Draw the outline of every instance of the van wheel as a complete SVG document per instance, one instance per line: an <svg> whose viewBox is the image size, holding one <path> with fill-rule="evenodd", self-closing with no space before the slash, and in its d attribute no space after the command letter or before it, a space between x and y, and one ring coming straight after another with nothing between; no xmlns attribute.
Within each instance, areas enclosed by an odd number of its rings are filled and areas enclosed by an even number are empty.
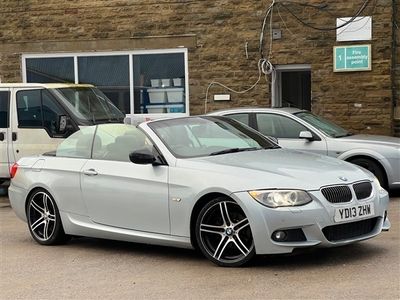
<svg viewBox="0 0 400 300"><path fill-rule="evenodd" d="M27 217L29 230L34 240L40 244L45 245L52 245L64 242L68 239L64 232L57 206L52 196L44 189L38 189L30 196L27 205Z"/></svg>

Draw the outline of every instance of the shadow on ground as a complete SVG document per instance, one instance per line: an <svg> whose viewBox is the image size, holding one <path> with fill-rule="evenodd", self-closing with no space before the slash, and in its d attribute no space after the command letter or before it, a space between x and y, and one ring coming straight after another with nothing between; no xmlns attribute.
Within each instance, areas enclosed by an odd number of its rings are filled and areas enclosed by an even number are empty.
<svg viewBox="0 0 400 300"><path fill-rule="evenodd" d="M314 248L296 252L292 254L284 255L262 255L258 256L246 267L257 268L279 269L283 267L293 269L308 267L311 268L325 266L325 267L358 263L361 261L369 261L370 258L375 256L384 255L387 249L375 244L368 244L368 242L360 242L360 243L334 248ZM199 251L195 250L140 244L135 243L82 237L74 238L62 247L77 249L80 248L86 248L96 252L114 252L120 254L139 256L145 256L149 258L155 258L169 260L179 260L188 263L207 263L211 264Z"/></svg>

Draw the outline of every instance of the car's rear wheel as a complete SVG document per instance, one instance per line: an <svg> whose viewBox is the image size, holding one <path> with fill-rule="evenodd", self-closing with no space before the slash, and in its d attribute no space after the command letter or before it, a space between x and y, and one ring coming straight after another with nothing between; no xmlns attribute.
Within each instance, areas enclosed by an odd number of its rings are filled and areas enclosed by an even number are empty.
<svg viewBox="0 0 400 300"><path fill-rule="evenodd" d="M68 237L65 234L62 225L61 220L57 206L52 196L44 189L39 189L30 195L27 205L27 219L30 232L35 241L43 245L49 245L58 244L66 241Z"/></svg>
<svg viewBox="0 0 400 300"><path fill-rule="evenodd" d="M229 267L235 267L240 266L248 262L255 254L254 243L250 226L249 221L240 206L235 202L229 198L225 197L218 197L205 205L200 212L197 219L195 232L198 245L203 254L210 260L220 266Z"/></svg>
<svg viewBox="0 0 400 300"><path fill-rule="evenodd" d="M367 158L356 158L349 161L352 163L358 165L368 170L376 176L380 183L382 187L387 188L386 174L385 173L383 169L378 163L371 159Z"/></svg>

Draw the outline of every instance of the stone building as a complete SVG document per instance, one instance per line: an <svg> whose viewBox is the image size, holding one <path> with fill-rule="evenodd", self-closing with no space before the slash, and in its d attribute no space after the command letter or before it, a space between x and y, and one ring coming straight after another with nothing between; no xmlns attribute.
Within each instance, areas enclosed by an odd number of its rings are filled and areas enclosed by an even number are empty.
<svg viewBox="0 0 400 300"><path fill-rule="evenodd" d="M251 0L142 0L0 0L0 82L71 82L96 84L126 114L154 113L197 114L222 108L252 106L295 106L308 109L329 119L354 132L393 135L400 112L399 5L397 0L324 1L320 0L294 1ZM347 65L371 58L369 65L346 72L334 72L334 67L340 67L341 52L334 53L334 46L353 46L353 50L365 45L361 54L349 58ZM348 26L349 39L342 41L343 31L334 28L347 20L362 24L355 29ZM261 52L270 65L263 63L265 74L259 70ZM229 96L230 101L218 101L213 97L220 94ZM256 85L246 93L235 93L221 86L243 92L259 81ZM359 37L369 33L371 38Z"/></svg>

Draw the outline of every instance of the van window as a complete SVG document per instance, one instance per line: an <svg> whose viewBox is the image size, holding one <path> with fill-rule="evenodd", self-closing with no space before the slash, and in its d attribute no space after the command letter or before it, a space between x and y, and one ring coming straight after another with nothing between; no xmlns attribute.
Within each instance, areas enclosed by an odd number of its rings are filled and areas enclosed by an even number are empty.
<svg viewBox="0 0 400 300"><path fill-rule="evenodd" d="M25 90L17 92L17 103L18 121L19 127L38 128L43 128L42 114L41 101L41 90Z"/></svg>
<svg viewBox="0 0 400 300"><path fill-rule="evenodd" d="M49 92L44 89L38 89L34 90L25 90L17 92L17 99L18 125L19 128L45 128L50 137L65 137L70 132L59 132L59 120L61 115L66 115L65 111L61 107Z"/></svg>
<svg viewBox="0 0 400 300"><path fill-rule="evenodd" d="M9 126L9 92L7 91L0 91L0 128L8 128Z"/></svg>

